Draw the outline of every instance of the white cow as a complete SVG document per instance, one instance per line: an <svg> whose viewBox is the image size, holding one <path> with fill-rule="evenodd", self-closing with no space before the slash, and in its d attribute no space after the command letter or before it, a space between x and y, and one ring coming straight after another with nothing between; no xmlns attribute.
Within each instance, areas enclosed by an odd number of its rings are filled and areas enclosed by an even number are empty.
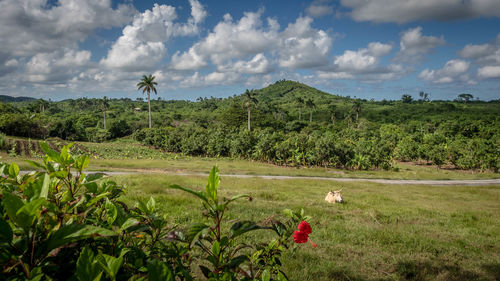
<svg viewBox="0 0 500 281"><path fill-rule="evenodd" d="M341 190L333 191L328 192L327 196L325 197L325 201L326 201L333 204L337 203L341 203L343 202L342 193L341 195L342 188Z"/></svg>

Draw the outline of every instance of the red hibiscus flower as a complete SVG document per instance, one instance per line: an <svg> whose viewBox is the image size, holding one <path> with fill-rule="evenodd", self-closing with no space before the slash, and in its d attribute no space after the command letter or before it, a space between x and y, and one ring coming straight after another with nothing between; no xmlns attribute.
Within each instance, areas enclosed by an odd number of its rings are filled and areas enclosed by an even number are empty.
<svg viewBox="0 0 500 281"><path fill-rule="evenodd" d="M293 237L295 242L298 243L306 243L308 239L308 234L304 232L300 231L295 231Z"/></svg>
<svg viewBox="0 0 500 281"><path fill-rule="evenodd" d="M312 229L310 225L305 221L302 221L298 226L299 231L304 232L307 234L311 234L312 233Z"/></svg>
<svg viewBox="0 0 500 281"><path fill-rule="evenodd" d="M312 233L312 229L310 225L305 221L302 221L298 226L299 230L294 232L293 239L294 237L294 242L299 243L305 243L308 241L310 242L313 248L316 248L317 246L315 243L310 240L308 236Z"/></svg>

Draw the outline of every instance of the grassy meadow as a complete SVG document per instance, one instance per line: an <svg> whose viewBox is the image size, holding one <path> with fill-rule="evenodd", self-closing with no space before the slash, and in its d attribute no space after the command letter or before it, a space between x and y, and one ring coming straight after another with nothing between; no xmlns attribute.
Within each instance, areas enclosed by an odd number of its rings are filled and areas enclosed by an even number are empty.
<svg viewBox="0 0 500 281"><path fill-rule="evenodd" d="M286 255L283 268L293 280L500 280L500 186L430 186L388 185L355 182L338 184L317 180L268 180L253 178L238 178L222 177L220 193L227 197L242 193L250 194L255 199L251 202L243 201L231 208L227 218L262 220L274 215L279 215L284 208L303 209L312 217L310 221L313 231L311 238L319 246L313 249L307 244L300 245L295 253ZM117 176L113 179L127 186L127 194L124 199L130 204L153 196L172 222L185 225L202 219L199 200L179 191L168 189L170 183L201 190L206 183L206 177L162 175L151 174L146 177L135 175ZM343 187L345 203L332 205L323 201L327 191ZM248 234L256 239L268 235L263 231Z"/></svg>

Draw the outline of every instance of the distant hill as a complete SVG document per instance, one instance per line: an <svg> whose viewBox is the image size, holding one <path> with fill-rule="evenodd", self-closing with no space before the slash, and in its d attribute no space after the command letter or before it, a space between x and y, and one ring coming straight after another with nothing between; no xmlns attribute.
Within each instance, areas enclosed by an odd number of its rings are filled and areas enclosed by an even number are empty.
<svg viewBox="0 0 500 281"><path fill-rule="evenodd" d="M0 102L22 102L38 100L36 98L26 97L14 97L6 95L0 95Z"/></svg>
<svg viewBox="0 0 500 281"><path fill-rule="evenodd" d="M342 99L340 96L330 94L309 86L296 81L284 80L280 80L262 89L256 91L258 94L258 99L263 102L268 103L291 103L295 102L298 97L302 98L303 100L312 99L316 104L324 103L328 101L332 101Z"/></svg>

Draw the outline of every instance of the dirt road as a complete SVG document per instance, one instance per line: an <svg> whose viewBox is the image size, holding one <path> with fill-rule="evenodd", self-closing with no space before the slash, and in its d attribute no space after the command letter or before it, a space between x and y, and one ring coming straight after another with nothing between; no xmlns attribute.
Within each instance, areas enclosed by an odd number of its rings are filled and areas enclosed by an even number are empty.
<svg viewBox="0 0 500 281"><path fill-rule="evenodd" d="M412 180L390 179L351 178L342 178L320 177L296 176L284 176L262 175L223 174L222 174L221 177L250 178L257 178L273 180L288 180L292 179L305 180L322 180L342 182L372 182L385 184L408 185L459 185L463 186L465 185L469 186L490 185L500 185L500 179L470 180ZM208 176L208 174L202 173L181 173L168 171L156 170L149 171L147 170L140 170L142 171L103 172L109 176L118 175L143 174L145 173L183 176Z"/></svg>

